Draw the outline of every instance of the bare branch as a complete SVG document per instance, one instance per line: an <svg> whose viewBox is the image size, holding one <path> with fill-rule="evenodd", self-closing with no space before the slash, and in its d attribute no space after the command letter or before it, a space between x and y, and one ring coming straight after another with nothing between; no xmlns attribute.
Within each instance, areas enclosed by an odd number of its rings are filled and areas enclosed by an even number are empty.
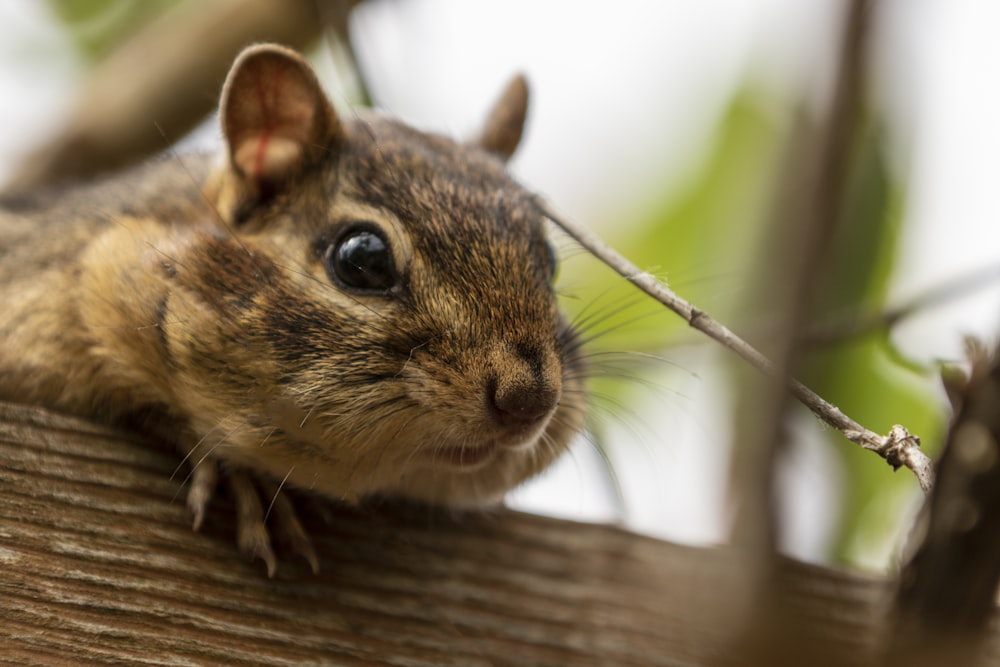
<svg viewBox="0 0 1000 667"><path fill-rule="evenodd" d="M543 202L539 201L539 206L547 217L597 258L644 292L684 319L692 327L734 352L756 369L770 376L777 374L773 364L755 348L710 316L676 294L652 275L641 270L589 230L556 214ZM887 436L881 436L865 428L797 380L788 377L787 384L790 393L825 423L839 430L851 441L882 456L894 469L904 465L916 475L922 489L927 493L933 486L933 463L919 448L919 439L897 424Z"/></svg>
<svg viewBox="0 0 1000 667"><path fill-rule="evenodd" d="M797 634L778 634L764 655L786 655L789 641L808 649L802 660L750 662L730 644L736 625L719 621L743 612L759 628L758 608L734 606L730 582L745 565L744 553L729 547L696 548L666 543L612 526L571 522L499 510L462 516L382 502L355 509L311 498L302 517L314 539L322 570L315 575L303 559L282 559L276 578L267 580L260 563L238 558L233 543L233 501L222 496L208 509L201 531L193 532L184 503L177 500L179 482L168 479L179 458L172 451L106 428L32 407L0 403L0 553L4 559L0 603L0 655L4 664L134 664L139 656L153 656L158 664L328 664L459 665L477 667L552 665L825 665L873 667L889 629L884 607L890 584L887 579L778 559L782 585L774 590L798 616ZM988 650L994 665L1000 653L1000 633L994 628Z"/></svg>

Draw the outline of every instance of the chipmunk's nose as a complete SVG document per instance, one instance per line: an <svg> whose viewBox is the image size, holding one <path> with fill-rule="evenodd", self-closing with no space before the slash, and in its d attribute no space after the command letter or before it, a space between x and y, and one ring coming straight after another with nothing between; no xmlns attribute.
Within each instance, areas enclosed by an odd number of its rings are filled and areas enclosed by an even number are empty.
<svg viewBox="0 0 1000 667"><path fill-rule="evenodd" d="M556 406L558 393L550 387L536 386L522 387L518 386L504 389L498 389L493 392L491 404L496 421L500 424L507 427L530 426L544 417Z"/></svg>
<svg viewBox="0 0 1000 667"><path fill-rule="evenodd" d="M494 420L504 428L530 427L548 415L558 404L560 392L560 376L558 361L551 359L529 346L517 346L513 355L507 355L502 364L498 364L495 374L488 383L488 399Z"/></svg>

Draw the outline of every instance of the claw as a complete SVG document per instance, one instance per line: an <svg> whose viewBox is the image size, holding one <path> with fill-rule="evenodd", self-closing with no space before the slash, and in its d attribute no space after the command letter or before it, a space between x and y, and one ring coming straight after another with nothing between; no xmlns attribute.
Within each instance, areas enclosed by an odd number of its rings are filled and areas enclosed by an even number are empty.
<svg viewBox="0 0 1000 667"><path fill-rule="evenodd" d="M258 480L262 490L272 499L266 515L262 508L260 490L251 475L244 471L227 468L222 478L231 491L236 510L236 523L237 543L241 552L252 559L260 558L265 563L269 577L273 578L277 568L277 558L273 549L271 535L265 522L271 520L275 539L306 560L314 574L319 573L319 560L308 534L299 520L294 507L287 495L280 493L282 486ZM193 527L196 531L200 529L219 480L219 465L216 460L207 458L198 463L192 472L190 488L187 495L186 504L193 517Z"/></svg>
<svg viewBox="0 0 1000 667"><path fill-rule="evenodd" d="M194 469L192 473L191 485L186 500L187 506L193 517L193 530L198 531L202 524L209 503L217 486L218 470L216 462L210 459L202 460Z"/></svg>
<svg viewBox="0 0 1000 667"><path fill-rule="evenodd" d="M314 574L319 574L319 561L313 546L306 531L299 520L292 503L286 495L282 495L279 488L275 487L271 492L272 504L269 511L274 523L274 530L276 539L289 546L291 550L304 558L309 564Z"/></svg>
<svg viewBox="0 0 1000 667"><path fill-rule="evenodd" d="M242 471L234 470L227 475L227 480L233 495L237 517L237 541L240 551L252 559L259 558L265 562L269 578L273 578L277 567L277 560L273 550L267 529L264 523L264 515L257 491L249 476Z"/></svg>

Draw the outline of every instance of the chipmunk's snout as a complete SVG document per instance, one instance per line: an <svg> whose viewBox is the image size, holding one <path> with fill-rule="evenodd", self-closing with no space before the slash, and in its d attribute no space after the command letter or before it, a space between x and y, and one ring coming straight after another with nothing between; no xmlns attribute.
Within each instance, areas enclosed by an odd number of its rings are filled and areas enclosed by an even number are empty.
<svg viewBox="0 0 1000 667"><path fill-rule="evenodd" d="M501 363L496 365L496 374L487 382L487 399L492 416L496 423L505 428L529 428L537 424L554 411L559 401L561 390L561 367L555 355L542 353L526 346L518 346L514 353L505 355Z"/></svg>
<svg viewBox="0 0 1000 667"><path fill-rule="evenodd" d="M502 391L498 389L492 391L491 405L496 421L501 425L506 427L529 426L542 419L554 409L558 400L558 392L549 386L516 386Z"/></svg>

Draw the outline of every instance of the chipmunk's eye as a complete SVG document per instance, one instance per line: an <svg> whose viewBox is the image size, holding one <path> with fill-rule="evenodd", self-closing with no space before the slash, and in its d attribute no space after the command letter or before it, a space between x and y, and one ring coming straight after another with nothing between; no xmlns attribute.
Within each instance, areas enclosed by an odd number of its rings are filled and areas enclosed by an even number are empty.
<svg viewBox="0 0 1000 667"><path fill-rule="evenodd" d="M324 260L326 270L331 279L351 288L374 291L388 291L396 284L397 278L392 253L386 240L379 232L367 227L351 229L326 249Z"/></svg>

